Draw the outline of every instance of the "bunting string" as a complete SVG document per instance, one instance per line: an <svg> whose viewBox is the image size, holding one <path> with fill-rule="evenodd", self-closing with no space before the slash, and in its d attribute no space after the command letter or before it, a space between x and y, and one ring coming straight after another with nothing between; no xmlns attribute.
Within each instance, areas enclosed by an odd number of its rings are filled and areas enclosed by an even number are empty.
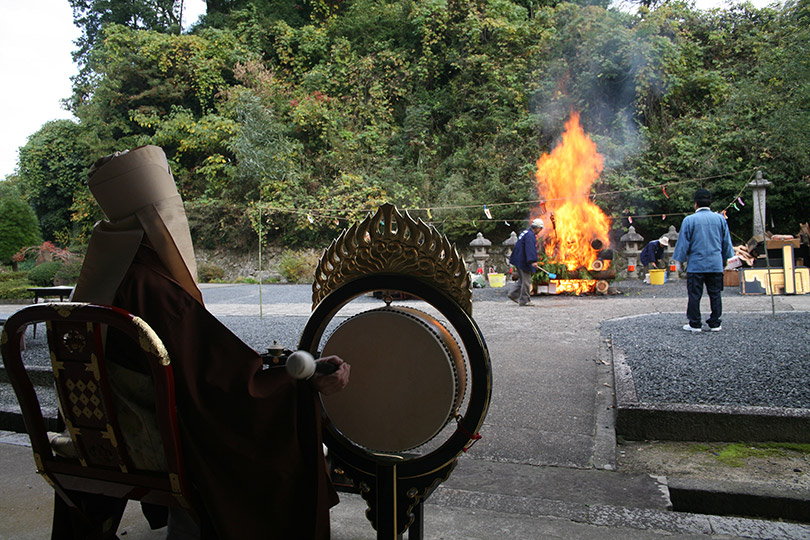
<svg viewBox="0 0 810 540"><path fill-rule="evenodd" d="M411 213L424 213L430 225L439 225L449 223L471 223L477 226L476 218L456 217L446 217L434 220L433 212L457 210L482 209L487 220L493 220L492 208L501 208L519 206L539 206L542 214L546 213L547 203L566 200L566 198L542 198L544 199L505 202L493 202L475 204L401 208L401 210ZM758 169L753 169L691 179L671 181L655 185L594 193L590 197L592 201L626 193L660 189L666 198L671 199L667 188L687 184L704 183L726 177L750 173L750 177L741 185L740 189L720 213L727 217L729 209L740 211L740 206L745 206L742 195ZM310 224L314 224L315 219L337 223L355 221L345 214L369 213L377 209L294 208L277 207L270 204L262 204L258 206L262 211L304 216ZM606 216L611 220L626 219L629 224L633 224L633 219L658 218L665 222L668 218L690 215L691 212L651 214L627 214ZM499 216L508 227L509 222L522 222L526 215L509 217Z"/></svg>

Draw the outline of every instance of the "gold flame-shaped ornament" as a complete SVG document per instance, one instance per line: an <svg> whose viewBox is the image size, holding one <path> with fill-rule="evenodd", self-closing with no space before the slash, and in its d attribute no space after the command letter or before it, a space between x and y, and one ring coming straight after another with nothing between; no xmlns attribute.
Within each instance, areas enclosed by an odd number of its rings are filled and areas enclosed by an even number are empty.
<svg viewBox="0 0 810 540"><path fill-rule="evenodd" d="M472 295L470 278L464 262L455 246L434 227L399 212L393 204L384 204L374 214L344 230L325 251L320 260L316 270L312 296L313 308L325 297L344 284L358 278L376 274L404 275L425 281L449 296L469 315L472 311Z"/></svg>

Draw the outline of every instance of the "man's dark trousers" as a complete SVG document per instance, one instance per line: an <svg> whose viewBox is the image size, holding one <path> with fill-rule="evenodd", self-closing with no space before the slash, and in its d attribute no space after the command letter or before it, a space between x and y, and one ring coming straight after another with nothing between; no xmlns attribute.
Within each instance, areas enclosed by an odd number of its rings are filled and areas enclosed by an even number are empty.
<svg viewBox="0 0 810 540"><path fill-rule="evenodd" d="M702 325L700 309L700 301L702 297L704 283L710 300L711 315L707 322L709 328L715 328L721 326L723 279L723 272L695 273L687 273L687 290L688 296L687 317L690 325L694 328L700 328Z"/></svg>

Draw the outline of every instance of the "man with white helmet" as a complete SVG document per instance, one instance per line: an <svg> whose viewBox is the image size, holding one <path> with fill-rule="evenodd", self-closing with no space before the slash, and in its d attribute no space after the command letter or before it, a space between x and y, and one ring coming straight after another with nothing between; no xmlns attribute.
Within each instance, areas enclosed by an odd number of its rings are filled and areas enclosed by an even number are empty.
<svg viewBox="0 0 810 540"><path fill-rule="evenodd" d="M533 306L530 297L533 273L537 270L538 262L537 240L544 227L543 219L537 218L532 221L531 226L520 234L510 257L510 263L516 268L518 276L516 287L510 291L508 295L509 299L517 303L521 306Z"/></svg>
<svg viewBox="0 0 810 540"><path fill-rule="evenodd" d="M652 268L659 268L658 264L662 261L665 250L669 247L669 238L663 234L659 239L649 242L642 251L640 255L640 262L645 268L652 265Z"/></svg>

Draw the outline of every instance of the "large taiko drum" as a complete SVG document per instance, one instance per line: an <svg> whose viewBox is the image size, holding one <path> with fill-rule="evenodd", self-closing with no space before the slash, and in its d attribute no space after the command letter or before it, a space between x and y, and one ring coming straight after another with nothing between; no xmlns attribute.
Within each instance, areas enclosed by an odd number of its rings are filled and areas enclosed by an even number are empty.
<svg viewBox="0 0 810 540"><path fill-rule="evenodd" d="M466 371L464 357L456 341L447 329L429 314L410 308L389 306L364 312L349 318L336 328L324 345L322 355L338 355L352 366L350 384L342 391L322 398L326 414L337 430L350 441L373 452L384 453L398 453L421 446L436 436L456 414L464 398L466 382Z"/></svg>

